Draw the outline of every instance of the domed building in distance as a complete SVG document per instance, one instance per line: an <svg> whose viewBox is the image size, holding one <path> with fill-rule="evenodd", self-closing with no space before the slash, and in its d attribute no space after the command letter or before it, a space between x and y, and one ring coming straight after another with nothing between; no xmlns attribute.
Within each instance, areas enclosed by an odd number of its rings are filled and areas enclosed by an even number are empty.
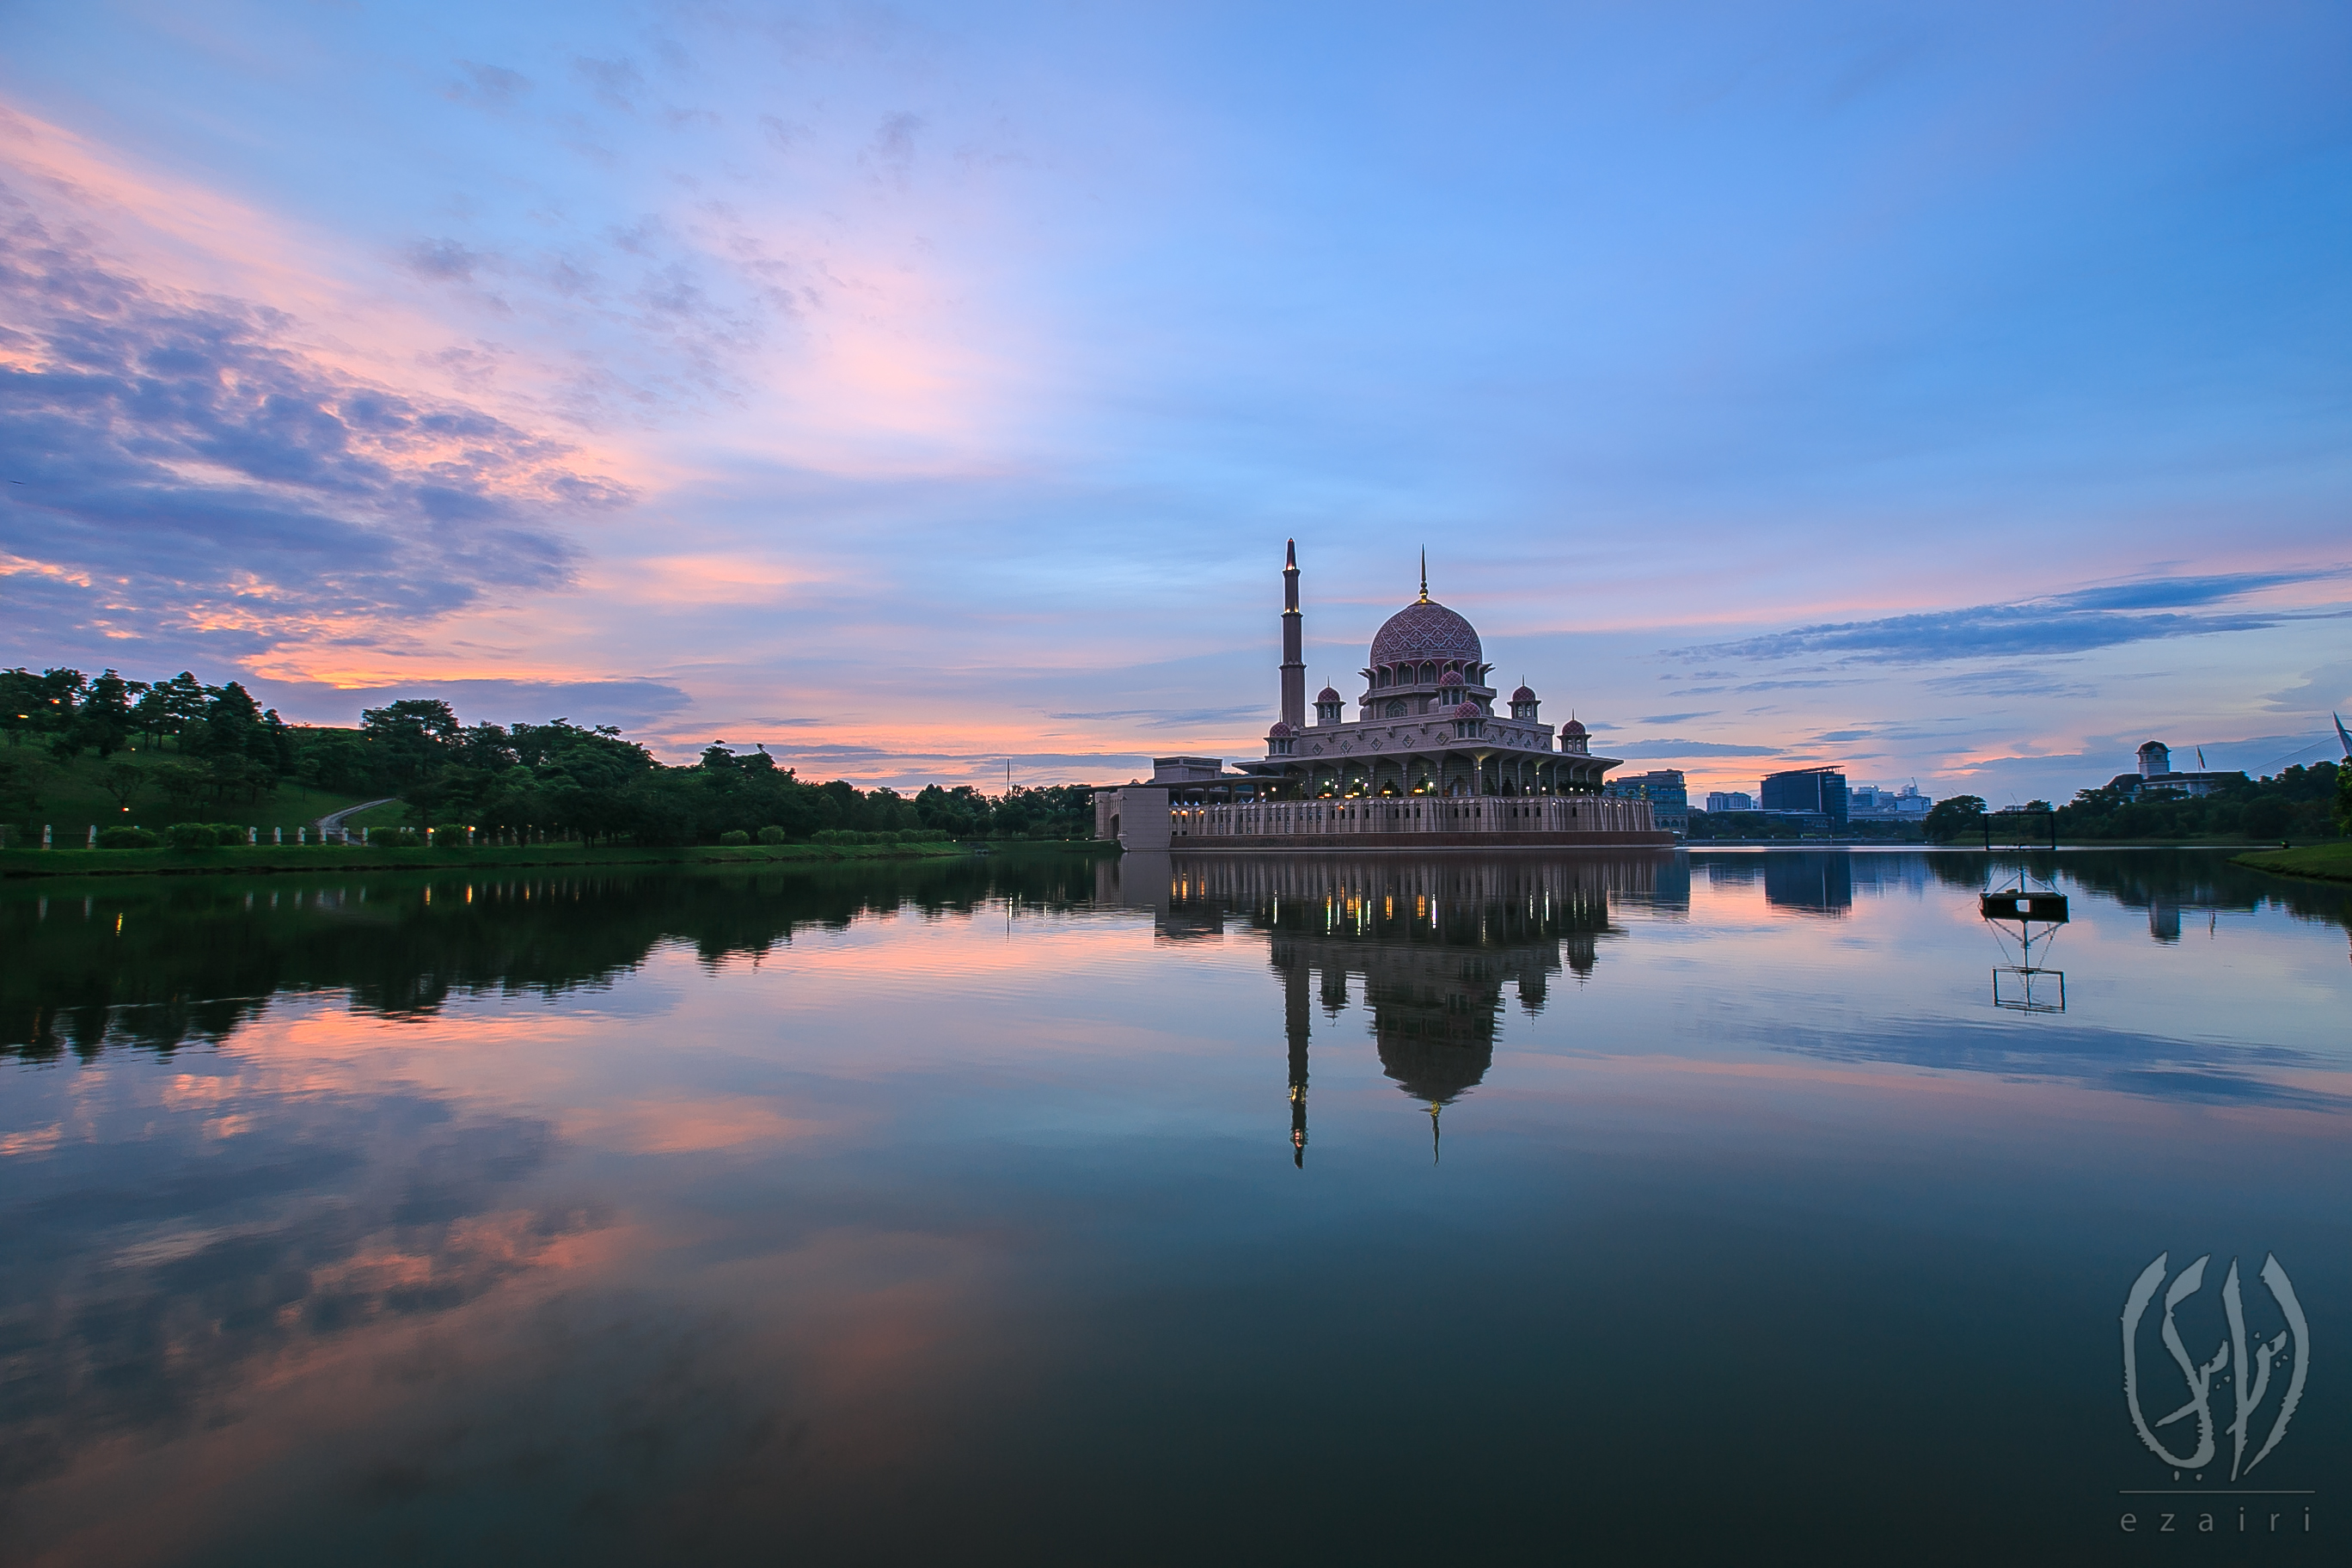
<svg viewBox="0 0 2352 1568"><path fill-rule="evenodd" d="M1294 541L1286 559L1278 716L1267 731L1265 755L1226 770L1221 758L1157 757L1151 781L1097 794L1097 835L1133 848L1412 848L1667 845L1673 837L1655 828L1648 801L1603 797L1603 778L1621 760L1592 754L1585 727L1572 719L1557 731L1540 721L1538 694L1523 683L1510 693L1500 714L1479 635L1465 617L1429 597L1424 556L1420 597L1387 619L1371 641L1360 694L1352 702L1328 685L1317 694L1307 721L1298 571ZM1170 837L1155 843L1163 818Z"/></svg>

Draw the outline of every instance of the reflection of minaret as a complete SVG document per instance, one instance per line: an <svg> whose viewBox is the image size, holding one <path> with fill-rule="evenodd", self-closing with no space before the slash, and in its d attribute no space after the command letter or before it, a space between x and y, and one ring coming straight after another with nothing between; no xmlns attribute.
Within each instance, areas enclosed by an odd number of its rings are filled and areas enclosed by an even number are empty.
<svg viewBox="0 0 2352 1568"><path fill-rule="evenodd" d="M1308 1046L1310 1027L1307 966L1302 954L1293 962L1282 963L1288 1061L1294 1164L1303 1169L1304 1148L1307 1142L1307 1097L1308 1075Z"/></svg>
<svg viewBox="0 0 2352 1568"><path fill-rule="evenodd" d="M1481 1083L1493 1063L1507 986L1517 984L1519 1005L1533 1015L1547 1006L1547 981L1566 964L1581 973L1592 971L1596 939L1619 935L1608 915L1611 896L1649 897L1657 887L1654 858L1550 860L1213 857L1163 858L1155 885L1168 893L1154 927L1166 939L1219 931L1236 915L1270 937L1267 956L1283 986L1295 1164L1303 1170L1311 1009L1319 1005L1333 1022L1348 1012L1358 983L1381 1072L1432 1117L1433 1160L1442 1152L1442 1110Z"/></svg>
<svg viewBox="0 0 2352 1568"><path fill-rule="evenodd" d="M1299 604L1298 577L1294 540L1288 542L1284 575L1286 605L1282 621L1283 662L1280 668L1280 719L1297 731L1305 731L1305 666L1303 658L1303 617Z"/></svg>

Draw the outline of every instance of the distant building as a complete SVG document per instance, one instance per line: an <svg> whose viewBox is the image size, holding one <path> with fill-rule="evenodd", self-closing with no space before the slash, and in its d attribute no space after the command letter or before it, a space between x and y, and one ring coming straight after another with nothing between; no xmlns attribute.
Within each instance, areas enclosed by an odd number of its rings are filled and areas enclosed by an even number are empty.
<svg viewBox="0 0 2352 1568"><path fill-rule="evenodd" d="M1849 792L1849 818L1853 821L1900 822L1923 821L1933 805L1932 799L1919 792L1915 784L1907 784L1899 792L1888 792L1873 785L1853 785Z"/></svg>
<svg viewBox="0 0 2352 1568"><path fill-rule="evenodd" d="M1790 770L1765 776L1761 785L1762 807L1766 812L1799 812L1818 813L1835 827L1844 827L1850 816L1847 781L1842 772L1826 769Z"/></svg>
<svg viewBox="0 0 2352 1568"><path fill-rule="evenodd" d="M1604 794L1621 798L1642 799L1651 802L1653 817L1659 827L1679 834L1688 834L1689 810L1685 773L1680 770L1657 770L1640 774L1621 776L1606 783Z"/></svg>
<svg viewBox="0 0 2352 1568"><path fill-rule="evenodd" d="M2244 771L2205 771L2177 773L2172 770L2168 747L2162 742L2151 740L2137 748L2137 773L2116 774L2107 786L2129 799L2168 796L2191 798L2206 795L2228 785L2250 782Z"/></svg>
<svg viewBox="0 0 2352 1568"><path fill-rule="evenodd" d="M1754 798L1743 792L1710 792L1706 797L1705 810L1709 813L1728 812L1749 812L1755 809Z"/></svg>

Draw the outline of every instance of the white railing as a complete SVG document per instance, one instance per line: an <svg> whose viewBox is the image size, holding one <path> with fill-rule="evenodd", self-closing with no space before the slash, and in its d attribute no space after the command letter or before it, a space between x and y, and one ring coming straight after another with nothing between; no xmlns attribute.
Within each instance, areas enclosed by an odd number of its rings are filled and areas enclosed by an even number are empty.
<svg viewBox="0 0 2352 1568"><path fill-rule="evenodd" d="M1265 837L1328 837L1337 840L1358 835L1513 833L1545 832L1655 832L1651 805L1646 800L1597 796L1540 796L1407 797L1181 805L1171 809L1171 840Z"/></svg>

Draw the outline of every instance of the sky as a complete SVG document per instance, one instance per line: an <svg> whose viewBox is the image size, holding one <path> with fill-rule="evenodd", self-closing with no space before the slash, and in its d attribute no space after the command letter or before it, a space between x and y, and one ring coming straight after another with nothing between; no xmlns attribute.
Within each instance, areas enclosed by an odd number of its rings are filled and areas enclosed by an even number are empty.
<svg viewBox="0 0 2352 1568"><path fill-rule="evenodd" d="M1683 767L1697 794L1800 764L2003 804L2104 783L2146 738L2256 773L2336 754L2326 715L2352 705L2352 10L2317 5L1440 5L89 4L0 6L0 663L239 679L293 721L340 724L394 697L446 695L467 720L614 722L677 760L717 740L864 784L1124 782L1160 753L1257 756L1276 711L1283 546L1298 541L1311 681L1346 690L1429 550L1432 595L1472 618L1494 664L1630 768Z"/></svg>

